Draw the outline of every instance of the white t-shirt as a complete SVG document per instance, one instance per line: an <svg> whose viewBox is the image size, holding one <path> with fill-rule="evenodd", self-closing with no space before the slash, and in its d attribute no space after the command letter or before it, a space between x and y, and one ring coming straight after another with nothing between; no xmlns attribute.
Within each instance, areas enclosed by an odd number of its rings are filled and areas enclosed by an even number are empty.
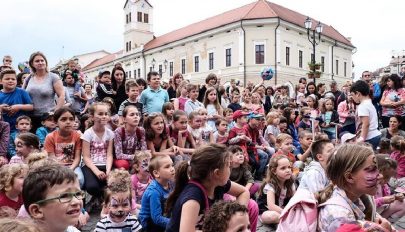
<svg viewBox="0 0 405 232"><path fill-rule="evenodd" d="M372 103L371 99L366 99L361 102L358 107L357 110L356 126L358 127L358 126L361 122L360 117L363 116L368 116L369 120L369 128L367 136L364 140L368 140L380 135L381 135L381 133L378 129L378 118L376 110L373 104Z"/></svg>
<svg viewBox="0 0 405 232"><path fill-rule="evenodd" d="M94 165L99 166L103 166L107 164L107 153L109 141L113 140L115 135L114 132L107 128L105 128L105 131L102 137L103 138L98 137L94 131L92 127L88 129L87 129L81 137L81 139L87 142L89 142L90 146L90 153L91 159Z"/></svg>

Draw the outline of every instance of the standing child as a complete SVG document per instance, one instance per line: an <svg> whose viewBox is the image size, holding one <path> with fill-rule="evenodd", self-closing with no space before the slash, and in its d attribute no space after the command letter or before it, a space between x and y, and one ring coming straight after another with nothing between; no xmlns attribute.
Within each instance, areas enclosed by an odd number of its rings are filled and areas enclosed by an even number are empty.
<svg viewBox="0 0 405 232"><path fill-rule="evenodd" d="M254 182L254 179L249 166L247 162L244 157L242 149L238 146L234 145L229 147L229 150L231 154L231 169L230 180L243 186L245 186L245 188L249 190L251 198L253 198L259 188L259 185Z"/></svg>
<svg viewBox="0 0 405 232"><path fill-rule="evenodd" d="M378 154L377 159L378 168L380 173L383 177L382 183L378 184L377 192L375 196L375 200L377 211L380 215L388 220L392 223L396 222L405 215L405 210L404 193L391 194L390 186L389 188L388 184L389 180L395 177L395 172L397 167L397 163L386 155Z"/></svg>
<svg viewBox="0 0 405 232"><path fill-rule="evenodd" d="M214 131L215 129L215 120L219 118L223 115L223 110L220 104L219 103L217 96L217 92L215 88L213 87L209 87L205 93L204 102L204 106L207 110L208 119L207 123Z"/></svg>
<svg viewBox="0 0 405 232"><path fill-rule="evenodd" d="M184 110L188 116L191 112L196 111L201 108L204 108L204 104L203 104L197 100L198 96L198 89L197 85L193 84L189 84L185 87L187 88L187 92L189 99L186 101Z"/></svg>
<svg viewBox="0 0 405 232"><path fill-rule="evenodd" d="M40 144L39 140L37 136L29 132L25 132L27 133L20 133L15 140L16 153L17 154L10 159L10 163L26 163L26 158L32 153L41 151L40 150Z"/></svg>
<svg viewBox="0 0 405 232"><path fill-rule="evenodd" d="M280 134L280 130L278 126L280 123L280 119L279 115L276 111L272 111L267 114L266 119L267 127L264 134L264 138L268 141L271 146L274 147L276 142L276 137Z"/></svg>
<svg viewBox="0 0 405 232"><path fill-rule="evenodd" d="M338 122L339 124L339 116L336 110L334 110L334 100L329 98L327 98L327 99L323 101L324 107L324 109L322 113L321 112L321 117L323 121L320 125L320 128L321 126L323 132L327 134L330 140L332 140L332 141L336 139L336 129L335 127Z"/></svg>
<svg viewBox="0 0 405 232"><path fill-rule="evenodd" d="M187 85L189 84L188 81L182 81L178 87L177 90L177 98L175 98L173 103L174 105L174 109L176 110L180 110L185 111L185 105L188 100L189 100L188 95Z"/></svg>
<svg viewBox="0 0 405 232"><path fill-rule="evenodd" d="M131 163L135 158L136 153L147 149L145 137L145 130L139 126L140 116L138 109L132 105L128 105L122 112L124 127L117 128L114 132L114 150L115 152L114 167L119 168L123 168L129 171Z"/></svg>
<svg viewBox="0 0 405 232"><path fill-rule="evenodd" d="M204 144L204 140L202 138L202 129L201 131L202 118L197 111L192 111L188 116L189 122L187 130L188 130L191 135L192 135L195 142L197 148L202 145Z"/></svg>
<svg viewBox="0 0 405 232"><path fill-rule="evenodd" d="M73 170L77 174L80 185L82 188L84 183L84 179L82 171L80 167L82 145L81 138L81 134L74 130L73 126L75 118L75 112L71 108L65 107L61 107L55 112L54 117L59 129L49 134L48 135L45 140L44 148L48 154L48 156L53 158L57 160L59 164L66 166Z"/></svg>
<svg viewBox="0 0 405 232"><path fill-rule="evenodd" d="M148 169L152 156L149 152L145 151L141 151L135 155L135 161L132 169L133 169L134 174L132 174L131 178L131 182L133 199L135 200L136 204L136 209L141 209L141 201L144 193L147 187L152 180L152 177Z"/></svg>
<svg viewBox="0 0 405 232"><path fill-rule="evenodd" d="M162 106L164 103L169 101L169 96L166 90L160 87L160 76L158 72L154 71L147 73L147 79L149 86L148 88L143 91L140 98L140 102L142 103L147 114L151 114L155 112L161 112L162 110Z"/></svg>
<svg viewBox="0 0 405 232"><path fill-rule="evenodd" d="M228 123L226 119L224 118L218 118L215 123L216 129L217 130L213 133L214 141L215 143L220 144L225 144L225 146L228 142L228 138L229 134L227 128Z"/></svg>
<svg viewBox="0 0 405 232"><path fill-rule="evenodd" d="M9 207L13 209L17 212L23 204L22 191L23 183L24 179L27 174L28 170L28 166L25 164L7 164L0 168L0 208L5 206Z"/></svg>
<svg viewBox="0 0 405 232"><path fill-rule="evenodd" d="M144 124L146 142L148 150L150 150L153 157L159 155L168 155L173 157L179 152L179 148L173 145L173 143L170 138L166 129L166 124L165 124L163 115L160 113L152 113L145 119Z"/></svg>
<svg viewBox="0 0 405 232"><path fill-rule="evenodd" d="M173 162L169 156L165 155L166 156L159 156L155 157L150 161L149 168L149 172L153 176L154 180L150 183L143 195L142 200L142 206L141 210L139 214L139 218L143 228L147 231L154 232L164 232L169 221L168 217L163 216L164 210L164 205L167 199L169 194L172 190L172 181L174 180L175 170L173 164Z"/></svg>
<svg viewBox="0 0 405 232"><path fill-rule="evenodd" d="M109 111L110 112L109 121L107 125L107 129L108 128L113 131L120 126L119 122L119 118L118 114L115 114L116 110L116 107L113 99L109 97L105 97L101 102L106 103L104 104L108 105Z"/></svg>
<svg viewBox="0 0 405 232"><path fill-rule="evenodd" d="M173 114L175 110L173 103L169 102L167 102L163 104L162 109L162 113L165 118L165 122L167 125L171 125L173 121Z"/></svg>
<svg viewBox="0 0 405 232"><path fill-rule="evenodd" d="M120 125L123 125L123 112L126 107L130 105L131 105L135 106L138 110L140 119L140 124L144 123L143 122L143 104L138 101L138 100L140 89L139 85L133 80L128 80L125 84L125 90L128 97L129 98L124 101L123 101L119 107L118 114L120 118Z"/></svg>
<svg viewBox="0 0 405 232"><path fill-rule="evenodd" d="M203 143L205 144L214 142L213 133L213 128L210 127L207 122L207 118L208 118L207 114L208 114L206 109L204 108L200 108L198 111L199 115L200 115L202 120L200 130L201 128L201 132Z"/></svg>
<svg viewBox="0 0 405 232"><path fill-rule="evenodd" d="M111 170L113 161L113 144L114 132L105 127L108 123L110 114L108 105L104 103L95 103L89 108L89 113L94 123L93 126L85 131L81 138L83 140L82 147L83 160L85 165L82 169L85 181L85 188L90 195L95 199L102 197L103 188L106 186L106 179Z"/></svg>
<svg viewBox="0 0 405 232"><path fill-rule="evenodd" d="M111 74L110 71L104 71L99 74L99 80L98 84L96 88L97 96L97 101L101 101L106 97L114 98L114 97L116 93L112 88L111 78Z"/></svg>
<svg viewBox="0 0 405 232"><path fill-rule="evenodd" d="M41 147L43 147L45 142L45 139L49 133L53 132L56 129L57 125L55 122L56 122L54 119L54 113L52 112L48 113L44 113L41 117L41 122L42 126L37 129L35 134L37 135L40 141Z"/></svg>
<svg viewBox="0 0 405 232"><path fill-rule="evenodd" d="M11 133L10 134L10 139L8 149L8 156L9 158L13 157L16 153L15 146L15 139L18 135L20 133L26 133L30 131L32 127L31 120L31 118L25 115L21 115L23 116L19 116L16 121L16 128L17 130Z"/></svg>
<svg viewBox="0 0 405 232"><path fill-rule="evenodd" d="M236 197L238 202L246 206L249 204L249 216L253 231L256 231L257 217L257 204L253 201L249 201L249 191L244 187L229 180L230 170L230 155L225 146L216 144L209 144L199 148L193 155L189 163L184 161L178 167L176 175L176 185L174 190L169 197L167 201L166 210L171 216L170 221L166 228L167 232L178 231L184 231L191 232L202 229L203 218L215 202L223 199L225 193L228 193Z"/></svg>
<svg viewBox="0 0 405 232"><path fill-rule="evenodd" d="M232 100L231 102L228 106L228 108L232 109L233 113L234 112L241 109L243 107L239 104L240 102L240 95L238 94L233 94L231 98L232 98Z"/></svg>
<svg viewBox="0 0 405 232"><path fill-rule="evenodd" d="M260 189L258 200L259 209L261 214L261 221L266 224L277 224L282 210L288 203L291 198L295 192L295 187L292 173L292 169L291 164L288 158L283 155L272 157L270 160L265 181L263 183Z"/></svg>

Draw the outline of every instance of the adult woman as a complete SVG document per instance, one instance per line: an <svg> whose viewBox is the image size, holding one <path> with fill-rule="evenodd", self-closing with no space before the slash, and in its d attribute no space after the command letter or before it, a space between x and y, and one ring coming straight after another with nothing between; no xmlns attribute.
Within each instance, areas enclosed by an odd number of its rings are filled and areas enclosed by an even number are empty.
<svg viewBox="0 0 405 232"><path fill-rule="evenodd" d="M343 126L340 131L341 133L347 131L353 134L355 134L356 130L355 122L355 118L356 106L353 100L351 92L347 93L347 98L346 100L339 103L337 111L339 115L339 121Z"/></svg>
<svg viewBox="0 0 405 232"><path fill-rule="evenodd" d="M319 83L317 86L316 91L321 99L322 98L323 98L326 92L326 85L323 83Z"/></svg>
<svg viewBox="0 0 405 232"><path fill-rule="evenodd" d="M173 76L173 80L171 85L170 86L167 90L169 97L169 99L172 99L177 97L176 94L177 89L180 84L184 79L181 73L177 73Z"/></svg>
<svg viewBox="0 0 405 232"><path fill-rule="evenodd" d="M122 102L126 100L128 97L125 90L126 76L124 69L120 66L116 66L118 67L113 68L112 73L112 81L111 79L113 89L116 93L114 100L115 105L117 109L118 109ZM112 114L116 114L118 112L111 112Z"/></svg>
<svg viewBox="0 0 405 232"><path fill-rule="evenodd" d="M217 78L216 74L212 73L211 73L206 77L205 82L206 84L200 88L198 97L198 101L203 102L206 90L210 87L215 87L215 86L217 83Z"/></svg>
<svg viewBox="0 0 405 232"><path fill-rule="evenodd" d="M391 116L389 120L389 126L390 127L381 129L381 138L391 139L393 136L397 136L397 135L405 137L405 131L401 130L400 129L401 124L402 124L400 116L394 115L396 116Z"/></svg>
<svg viewBox="0 0 405 232"><path fill-rule="evenodd" d="M387 83L387 87L384 91L380 103L382 107L382 124L384 128L388 127L390 117L396 115L401 117L402 122L405 118L405 107L404 109L405 101L405 90L402 86L401 80L397 74L393 74L388 77ZM404 125L402 125L401 129L404 130Z"/></svg>
<svg viewBox="0 0 405 232"><path fill-rule="evenodd" d="M33 102L34 108L33 113L31 117L32 121L32 130L34 131L41 126L41 116L45 113L50 111L54 111L58 109L64 105L65 101L65 93L63 85L61 80L57 74L52 73L48 71L48 62L44 54L40 52L36 52L31 55L29 61L29 65L33 73L28 77L27 77L23 86L29 94ZM55 103L55 95L57 97Z"/></svg>
<svg viewBox="0 0 405 232"><path fill-rule="evenodd" d="M306 97L312 94L313 94L318 97L319 100L319 96L316 90L316 84L315 86L314 82L309 82L306 87Z"/></svg>

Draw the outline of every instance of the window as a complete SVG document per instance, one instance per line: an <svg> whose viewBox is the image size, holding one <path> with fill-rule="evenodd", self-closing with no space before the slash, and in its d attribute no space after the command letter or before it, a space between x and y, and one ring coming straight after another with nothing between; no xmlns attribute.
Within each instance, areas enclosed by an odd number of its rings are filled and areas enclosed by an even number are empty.
<svg viewBox="0 0 405 232"><path fill-rule="evenodd" d="M338 71L339 69L338 65L339 67L339 62L340 61L336 60L336 73L334 74L339 75Z"/></svg>
<svg viewBox="0 0 405 232"><path fill-rule="evenodd" d="M154 71L153 70L153 67L150 67L150 72Z"/></svg>
<svg viewBox="0 0 405 232"><path fill-rule="evenodd" d="M288 47L286 47L286 65L289 66L290 64L290 48Z"/></svg>
<svg viewBox="0 0 405 232"><path fill-rule="evenodd" d="M299 68L303 68L303 51L299 50Z"/></svg>
<svg viewBox="0 0 405 232"><path fill-rule="evenodd" d="M321 67L321 71L324 72L325 70L325 57L323 56L321 56L321 65L322 63Z"/></svg>
<svg viewBox="0 0 405 232"><path fill-rule="evenodd" d="M126 22L128 25L129 21L129 15L127 13L126 18Z"/></svg>
<svg viewBox="0 0 405 232"><path fill-rule="evenodd" d="M159 67L159 74L161 77L163 73L162 70L162 64L160 64Z"/></svg>
<svg viewBox="0 0 405 232"><path fill-rule="evenodd" d="M173 62L170 62L169 65L169 76L173 76Z"/></svg>
<svg viewBox="0 0 405 232"><path fill-rule="evenodd" d="M128 52L129 43L127 41L126 44L126 52Z"/></svg>
<svg viewBox="0 0 405 232"><path fill-rule="evenodd" d="M199 72L199 56L195 56L194 59L194 72Z"/></svg>
<svg viewBox="0 0 405 232"><path fill-rule="evenodd" d="M344 62L344 77L348 76L347 75L347 62Z"/></svg>
<svg viewBox="0 0 405 232"><path fill-rule="evenodd" d="M144 23L149 23L148 16L149 15L145 13L144 16Z"/></svg>
<svg viewBox="0 0 405 232"><path fill-rule="evenodd" d="M136 74L136 69L133 71L134 75L134 79L136 79L137 73Z"/></svg>
<svg viewBox="0 0 405 232"><path fill-rule="evenodd" d="M264 64L264 44L259 44L261 45L255 45L255 63L258 64Z"/></svg>
<svg viewBox="0 0 405 232"><path fill-rule="evenodd" d="M137 20L138 22L142 22L142 12L137 12Z"/></svg>
<svg viewBox="0 0 405 232"><path fill-rule="evenodd" d="M128 72L125 72L125 75L128 76Z"/></svg>
<svg viewBox="0 0 405 232"><path fill-rule="evenodd" d="M186 66L185 68L186 64L186 60L184 59L182 59L181 62L181 73L184 74L185 74L186 70Z"/></svg>
<svg viewBox="0 0 405 232"><path fill-rule="evenodd" d="M209 70L215 69L214 68L214 53L212 52L210 53L209 54Z"/></svg>
<svg viewBox="0 0 405 232"><path fill-rule="evenodd" d="M128 74L128 78L131 78L131 71L129 71Z"/></svg>
<svg viewBox="0 0 405 232"><path fill-rule="evenodd" d="M230 67L231 65L231 48L227 48L229 49L226 49L226 67Z"/></svg>
<svg viewBox="0 0 405 232"><path fill-rule="evenodd" d="M130 11L128 18L129 22L133 21L132 20L132 16Z"/></svg>
<svg viewBox="0 0 405 232"><path fill-rule="evenodd" d="M142 70L138 69L138 78L141 78L140 71Z"/></svg>
<svg viewBox="0 0 405 232"><path fill-rule="evenodd" d="M129 41L128 50L129 51L131 51L131 41Z"/></svg>

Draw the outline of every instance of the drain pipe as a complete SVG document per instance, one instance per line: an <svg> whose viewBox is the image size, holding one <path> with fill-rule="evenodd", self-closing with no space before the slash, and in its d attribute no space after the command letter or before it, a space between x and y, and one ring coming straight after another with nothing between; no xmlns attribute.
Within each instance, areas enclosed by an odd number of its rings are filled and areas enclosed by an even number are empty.
<svg viewBox="0 0 405 232"><path fill-rule="evenodd" d="M243 32L243 38L244 36L243 40L244 46L243 44L244 48L243 47L244 51L244 61L243 63L244 67L243 76L244 84L244 88L246 88L246 83L247 79L246 74L246 39L245 30L243 26L243 18L240 23L241 28Z"/></svg>
<svg viewBox="0 0 405 232"><path fill-rule="evenodd" d="M334 47L338 46L337 45L337 41L335 39L335 42L332 46L331 57L332 55L331 60L331 66L332 72L331 79L334 80Z"/></svg>
<svg viewBox="0 0 405 232"><path fill-rule="evenodd" d="M275 69L275 87L277 84L277 78L278 74L277 69L277 30L280 25L280 19L278 16L278 23L276 27L274 32L275 44L275 65L274 63Z"/></svg>

